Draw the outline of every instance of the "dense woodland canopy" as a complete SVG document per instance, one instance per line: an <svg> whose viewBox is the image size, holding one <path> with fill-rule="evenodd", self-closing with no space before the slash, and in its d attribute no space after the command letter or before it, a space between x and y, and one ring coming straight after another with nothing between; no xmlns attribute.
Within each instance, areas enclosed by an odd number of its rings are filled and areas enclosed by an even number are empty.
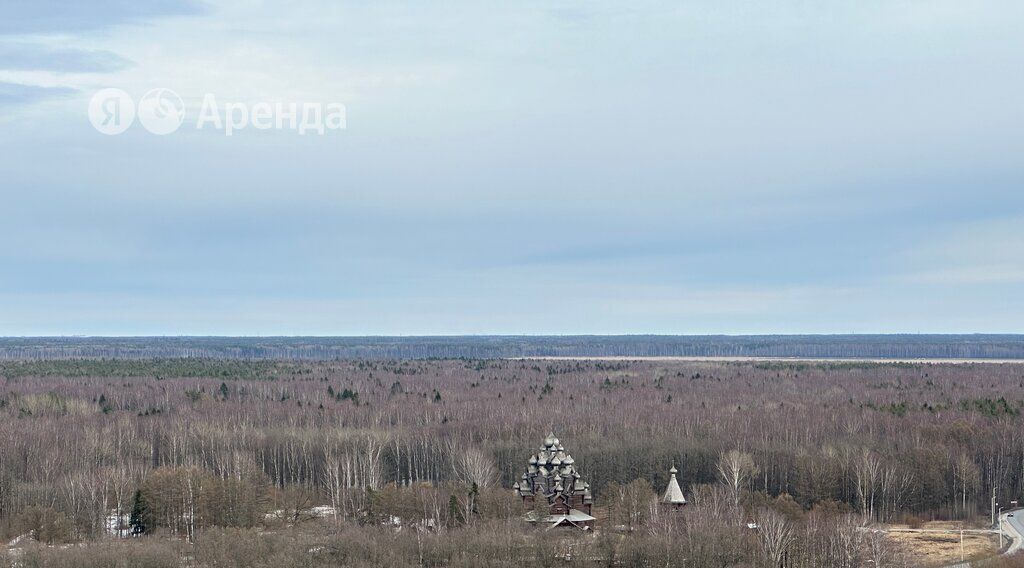
<svg viewBox="0 0 1024 568"><path fill-rule="evenodd" d="M987 518L992 494L1003 504L1024 494L1024 364L928 363L461 360L230 361L188 360L8 361L0 364L0 532L7 540L26 535L41 543L81 543L72 548L25 547L20 558L55 566L120 565L130 556L138 565L179 565L183 557L205 565L520 565L524 562L590 565L751 566L895 566L913 563L877 534L860 527L875 522ZM593 536L532 530L521 521L524 511L509 489L548 430L554 430L593 489L600 530ZM692 505L675 517L650 506L655 491L663 491L672 464ZM225 564L216 557L231 552L253 554L252 563ZM317 506L333 506L326 519L312 519Z"/></svg>
<svg viewBox="0 0 1024 568"><path fill-rule="evenodd" d="M905 334L886 335L794 335L706 336L689 335L549 336L307 337L84 337L0 338L0 359L107 359L186 358L321 360L344 359L443 359L466 358L484 359L526 357L653 357L660 356L841 358L900 358L1024 359L1024 335L992 334L951 335Z"/></svg>

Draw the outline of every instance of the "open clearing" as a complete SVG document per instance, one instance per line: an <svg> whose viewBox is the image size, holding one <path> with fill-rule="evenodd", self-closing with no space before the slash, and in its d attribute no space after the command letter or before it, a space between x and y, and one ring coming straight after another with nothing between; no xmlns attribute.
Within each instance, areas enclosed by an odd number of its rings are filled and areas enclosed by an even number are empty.
<svg viewBox="0 0 1024 568"><path fill-rule="evenodd" d="M999 554L999 540L996 534L963 533L963 548L961 552L961 538L959 532L890 532L889 537L911 557L919 560L921 566L930 567L947 566L960 562L962 558L968 561L991 557ZM940 530L959 531L962 525L964 529L974 529L983 528L974 525L948 521L926 522L918 528L928 530ZM907 529L908 525L891 525L890 529Z"/></svg>

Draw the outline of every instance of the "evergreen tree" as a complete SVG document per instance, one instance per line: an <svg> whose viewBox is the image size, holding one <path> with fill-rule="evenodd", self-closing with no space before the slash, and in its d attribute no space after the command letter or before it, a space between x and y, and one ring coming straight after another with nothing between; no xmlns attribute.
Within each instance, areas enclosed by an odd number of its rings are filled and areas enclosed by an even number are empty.
<svg viewBox="0 0 1024 568"><path fill-rule="evenodd" d="M145 518L146 514L146 508L143 496L141 491L137 490L134 495L134 499L129 521L132 535L138 535L146 533L148 529Z"/></svg>
<svg viewBox="0 0 1024 568"><path fill-rule="evenodd" d="M478 484L474 481L472 484L469 494L470 504L470 511L474 514L479 514L478 507L478 503L479 489Z"/></svg>
<svg viewBox="0 0 1024 568"><path fill-rule="evenodd" d="M450 496L448 508L448 527L454 527L462 525L464 521L463 515L456 496L454 494Z"/></svg>

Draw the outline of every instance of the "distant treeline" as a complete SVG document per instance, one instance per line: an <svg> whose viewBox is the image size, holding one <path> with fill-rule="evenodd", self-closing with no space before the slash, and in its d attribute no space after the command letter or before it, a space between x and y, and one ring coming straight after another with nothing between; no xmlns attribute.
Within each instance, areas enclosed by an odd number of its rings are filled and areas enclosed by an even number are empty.
<svg viewBox="0 0 1024 568"><path fill-rule="evenodd" d="M615 336L440 336L416 337L89 337L0 338L0 360L201 358L255 360L283 359L300 360L371 359L483 359L525 357L644 357L667 356L836 358L1024 359L1024 335L813 335L681 336L639 335Z"/></svg>

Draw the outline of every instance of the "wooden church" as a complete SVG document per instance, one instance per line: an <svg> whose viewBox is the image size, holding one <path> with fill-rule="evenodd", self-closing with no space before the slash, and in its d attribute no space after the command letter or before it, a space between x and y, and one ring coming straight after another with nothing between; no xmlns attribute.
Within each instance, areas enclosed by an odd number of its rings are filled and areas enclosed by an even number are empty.
<svg viewBox="0 0 1024 568"><path fill-rule="evenodd" d="M548 513L546 517L540 516L533 510L526 515L527 522L546 524L549 528L562 527L573 527L585 530L593 530L595 518L591 516L592 498L589 483L584 482L575 467L575 462L571 455L566 452L557 438L551 433L545 439L540 451L529 458L527 469L518 482L514 484L513 489L527 505L532 505L542 498L548 503Z"/></svg>

